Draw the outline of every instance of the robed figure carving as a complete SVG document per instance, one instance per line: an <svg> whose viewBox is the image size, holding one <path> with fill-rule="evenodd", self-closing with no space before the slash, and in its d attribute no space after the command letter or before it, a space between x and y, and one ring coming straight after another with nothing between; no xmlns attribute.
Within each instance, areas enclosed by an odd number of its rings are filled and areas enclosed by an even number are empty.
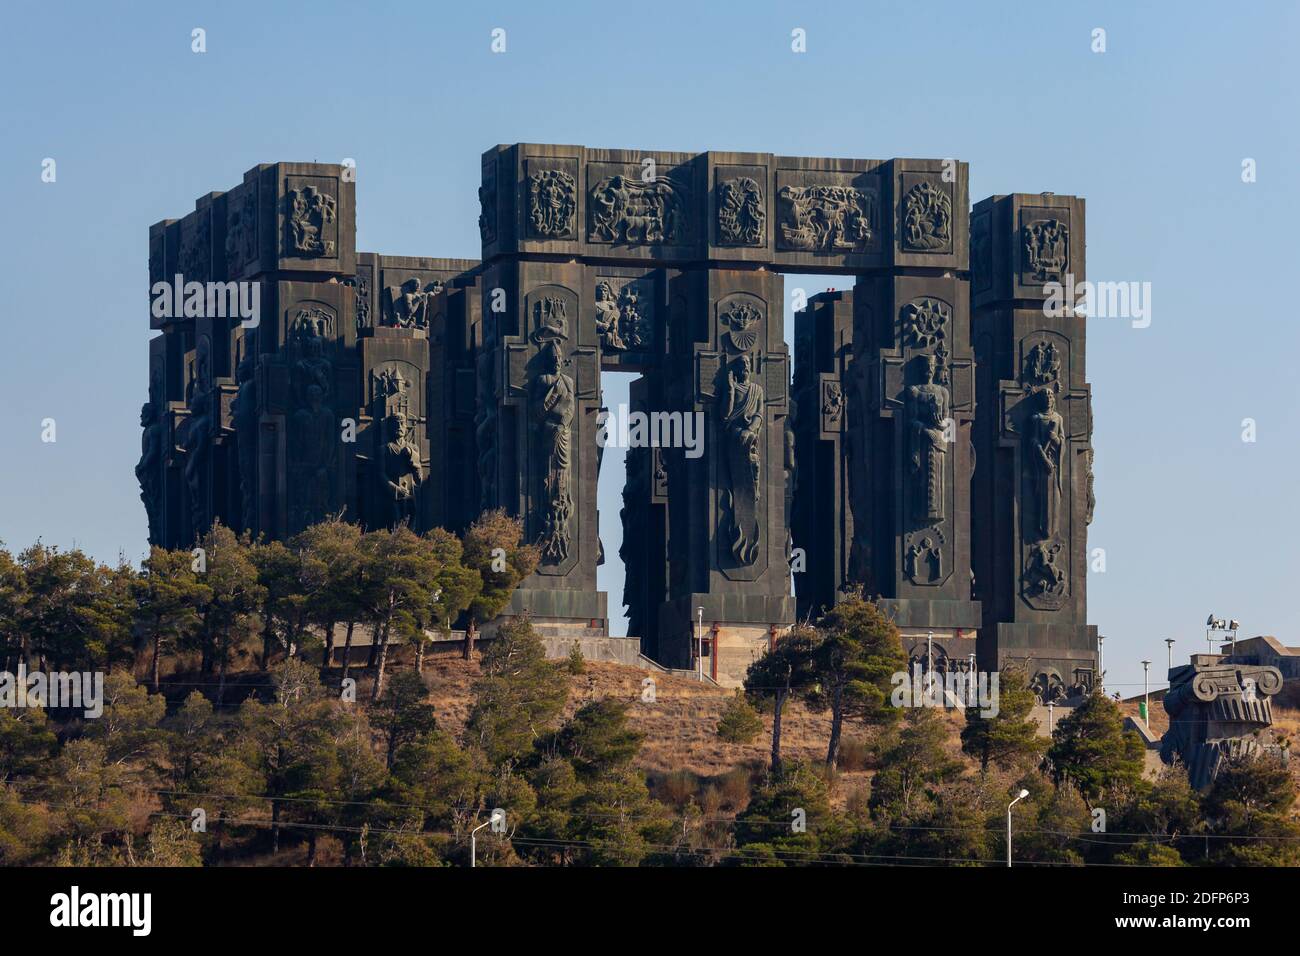
<svg viewBox="0 0 1300 956"><path fill-rule="evenodd" d="M1047 539L1057 534L1058 516L1062 491L1061 463L1065 437L1064 421L1056 409L1055 394L1051 388L1043 388L1037 394L1038 411L1031 418L1029 431L1031 450L1030 456L1035 480L1035 494L1037 505L1036 539Z"/></svg>
<svg viewBox="0 0 1300 956"><path fill-rule="evenodd" d="M255 476L258 418L254 361L251 352L243 357L237 367L238 392L232 403L231 411L235 426L241 501L241 529L251 531L254 523L256 498Z"/></svg>
<svg viewBox="0 0 1300 956"><path fill-rule="evenodd" d="M141 456L135 468L135 473L141 489L140 497L146 508L149 532L149 543L161 544L161 525L160 521L162 494L160 469L164 454L164 429L160 415L154 402L150 401L141 406L140 423L143 430Z"/></svg>
<svg viewBox="0 0 1300 956"><path fill-rule="evenodd" d="M543 563L559 564L569 556L571 544L570 523L573 511L571 488L572 426L576 409L576 395L573 379L562 371L563 359L558 338L552 335L540 335L543 344L539 354L540 370L532 385L533 414L538 426L538 435L542 453L543 525L539 544Z"/></svg>
<svg viewBox="0 0 1300 956"><path fill-rule="evenodd" d="M305 397L306 404L296 410L291 420L290 438L292 451L289 469L295 481L298 498L295 504L294 527L301 529L326 518L333 498L333 468L336 458L335 418L333 411L324 405L324 392L320 385L314 383L307 386Z"/></svg>
<svg viewBox="0 0 1300 956"><path fill-rule="evenodd" d="M923 358L924 381L908 389L911 409L910 428L911 462L914 477L913 509L916 518L924 523L933 523L945 518L945 479L948 437L950 399L948 389L940 383L941 373L935 355L925 354Z"/></svg>
<svg viewBox="0 0 1300 956"><path fill-rule="evenodd" d="M386 418L388 441L383 448L382 461L382 472L389 509L388 521L391 528L405 523L414 526L416 514L416 495L424 477L419 447L409 438L407 418L404 414L396 413Z"/></svg>
<svg viewBox="0 0 1300 956"><path fill-rule="evenodd" d="M210 450L209 445L214 429L214 391L211 380L207 340L201 340L196 352L196 371L188 401L190 412L181 442L186 455L184 470L184 477L188 493L191 531L196 537L206 530L206 473Z"/></svg>
<svg viewBox="0 0 1300 956"><path fill-rule="evenodd" d="M759 526L757 510L761 485L761 457L760 452L766 395L762 386L753 376L753 359L745 352L726 366L725 388L721 392L720 421L725 438L728 479L722 490L722 502L728 525L728 542L732 555L743 565L753 564L759 554Z"/></svg>

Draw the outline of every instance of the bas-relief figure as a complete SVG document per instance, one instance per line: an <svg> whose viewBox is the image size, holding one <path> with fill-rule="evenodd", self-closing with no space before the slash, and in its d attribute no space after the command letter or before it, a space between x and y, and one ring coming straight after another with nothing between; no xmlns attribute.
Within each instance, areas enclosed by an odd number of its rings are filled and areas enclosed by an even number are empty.
<svg viewBox="0 0 1300 956"><path fill-rule="evenodd" d="M327 334L332 323L329 316L317 309L303 309L298 312L291 332L293 348L297 355L292 368L292 380L300 402L304 402L308 386L314 385L320 388L323 396L328 399L333 396L333 365L324 355Z"/></svg>
<svg viewBox="0 0 1300 956"><path fill-rule="evenodd" d="M766 213L763 189L752 177L739 177L719 183L717 194L717 212L720 243L724 245L741 246L762 246L766 239Z"/></svg>
<svg viewBox="0 0 1300 956"><path fill-rule="evenodd" d="M590 219L589 241L631 245L680 243L686 241L688 229L687 209L689 205L690 189L686 184L674 181L670 175L659 177L648 183L622 174L600 180L592 189L587 200Z"/></svg>
<svg viewBox="0 0 1300 956"><path fill-rule="evenodd" d="M161 515L162 493L160 472L165 449L164 426L156 404L151 400L141 407L140 424L143 430L141 440L141 456L136 465L135 472L141 491L140 497L146 508L150 544L161 544Z"/></svg>
<svg viewBox="0 0 1300 956"><path fill-rule="evenodd" d="M1071 696L1071 690L1067 687L1063 678L1055 668L1049 668L1038 669L1031 681L1030 685L1035 695L1039 704L1057 703Z"/></svg>
<svg viewBox="0 0 1300 956"><path fill-rule="evenodd" d="M904 201L902 245L904 249L922 252L942 251L950 248L952 243L952 211L951 200L943 189L929 182L920 182L911 188L906 195Z"/></svg>
<svg viewBox="0 0 1300 956"><path fill-rule="evenodd" d="M1057 534L1059 527L1059 515L1062 493L1062 454L1065 442L1064 420L1056 408L1055 392L1050 388L1043 388L1036 393L1037 408L1030 421L1030 458L1035 478L1036 522L1034 528L1038 539L1050 539Z"/></svg>
<svg viewBox="0 0 1300 956"><path fill-rule="evenodd" d="M570 238L574 232L574 221L576 213L576 183L570 174L561 170L549 169L531 174L528 179L529 199L527 224L531 235L543 239Z"/></svg>
<svg viewBox="0 0 1300 956"><path fill-rule="evenodd" d="M250 352L242 357L237 368L238 391L232 403L231 411L235 426L239 474L242 530L253 530L256 501L255 471L258 421L254 355Z"/></svg>
<svg viewBox="0 0 1300 956"><path fill-rule="evenodd" d="M480 488L479 513L490 510L496 502L496 410L494 357L492 351L486 347L481 347L475 361L476 377L476 392L474 422L477 457L477 466Z"/></svg>
<svg viewBox="0 0 1300 956"><path fill-rule="evenodd" d="M546 332L547 326L542 326L534 337L542 345L538 356L539 368L531 387L532 410L538 430L539 458L542 471L542 488L540 549L544 563L557 564L569 557L571 543L570 523L573 512L571 489L572 429L576 408L576 394L573 379L563 371L564 360L560 345L563 338L557 334Z"/></svg>
<svg viewBox="0 0 1300 956"><path fill-rule="evenodd" d="M747 351L731 360L724 370L725 382L719 401L720 426L726 443L726 479L722 491L723 518L728 524L727 539L732 555L742 565L752 565L758 556L759 542L758 504L761 486L761 446L766 395L762 386L753 376L753 360Z"/></svg>
<svg viewBox="0 0 1300 956"><path fill-rule="evenodd" d="M933 529L933 534L922 533L913 537L906 550L904 561L904 572L914 584L936 584L943 578L943 537L937 529Z"/></svg>
<svg viewBox="0 0 1300 956"><path fill-rule="evenodd" d="M1027 224L1022 228L1023 247L1026 269L1033 279L1041 282L1060 281L1068 267L1069 229L1057 219L1042 219Z"/></svg>
<svg viewBox="0 0 1300 956"><path fill-rule="evenodd" d="M820 252L863 252L874 238L878 213L875 194L848 186L814 185L805 187L783 186L778 193L780 246L787 249Z"/></svg>
<svg viewBox="0 0 1300 956"><path fill-rule="evenodd" d="M290 474L293 480L295 499L292 520L293 527L300 530L327 517L333 500L333 474L339 436L336 431L336 420L333 411L324 405L325 392L320 385L313 383L306 386L302 404L295 411L290 420Z"/></svg>
<svg viewBox="0 0 1300 956"><path fill-rule="evenodd" d="M286 197L289 208L289 239L291 252L301 257L331 257L335 255L335 242L325 238L326 226L336 220L337 204L335 198L324 193L312 185L306 185L289 191Z"/></svg>
<svg viewBox="0 0 1300 956"><path fill-rule="evenodd" d="M386 417L384 426L387 440L382 449L381 469L385 492L385 499L389 509L388 520L389 528L405 524L415 527L416 522L417 491L425 478L418 444L410 437L407 416L399 411Z"/></svg>
<svg viewBox="0 0 1300 956"><path fill-rule="evenodd" d="M950 398L948 390L942 382L942 369L935 355L929 353L921 355L922 383L909 387L911 468L915 477L913 501L914 517L923 524L937 523L945 517L946 462L948 449L947 431L950 426Z"/></svg>
<svg viewBox="0 0 1300 956"><path fill-rule="evenodd" d="M1038 542L1031 548L1027 567L1023 577L1027 595L1036 599L1036 603L1048 609L1059 606L1059 601L1064 597L1067 587L1066 573L1055 561L1065 546L1058 540L1044 540Z"/></svg>
<svg viewBox="0 0 1300 956"><path fill-rule="evenodd" d="M641 303L637 285L634 280L625 281L616 288L613 281L606 279L597 283L595 293L595 321L602 348L607 351L640 350L649 344L650 334L645 306Z"/></svg>
<svg viewBox="0 0 1300 956"><path fill-rule="evenodd" d="M443 283L435 279L427 282L413 276L398 286L385 287L382 324L390 327L420 329L427 329L431 318L430 309L433 300L443 289Z"/></svg>
<svg viewBox="0 0 1300 956"><path fill-rule="evenodd" d="M211 439L214 433L214 388L211 377L210 358L210 344L206 338L201 338L196 347L195 374L190 384L189 413L181 438L181 444L185 454L184 477L188 495L191 532L197 537L205 531L208 525L205 496Z"/></svg>

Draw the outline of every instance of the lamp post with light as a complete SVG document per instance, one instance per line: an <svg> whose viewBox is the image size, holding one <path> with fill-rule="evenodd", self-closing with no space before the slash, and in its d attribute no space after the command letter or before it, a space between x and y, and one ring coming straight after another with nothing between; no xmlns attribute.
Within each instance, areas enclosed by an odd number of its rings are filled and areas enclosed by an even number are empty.
<svg viewBox="0 0 1300 956"><path fill-rule="evenodd" d="M1028 789L1021 789L1015 799L1008 805L1007 812L1007 867L1011 867L1012 863L1012 826L1011 822L1012 818L1011 811L1015 804L1030 795Z"/></svg>

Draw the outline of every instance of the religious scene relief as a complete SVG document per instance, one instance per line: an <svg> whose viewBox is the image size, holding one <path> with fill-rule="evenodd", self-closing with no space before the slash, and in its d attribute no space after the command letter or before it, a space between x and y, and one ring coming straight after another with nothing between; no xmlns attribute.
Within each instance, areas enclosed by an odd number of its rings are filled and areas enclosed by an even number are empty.
<svg viewBox="0 0 1300 956"><path fill-rule="evenodd" d="M337 200L312 184L289 190L286 196L289 255L304 257L335 257L336 241L330 237L337 217Z"/></svg>
<svg viewBox="0 0 1300 956"><path fill-rule="evenodd" d="M904 553L904 572L913 583L919 585L928 585L941 583L944 578L943 546L947 541L938 527L915 532L909 536Z"/></svg>
<svg viewBox="0 0 1300 956"><path fill-rule="evenodd" d="M591 189L587 199L590 222L588 241L632 245L661 244L679 244L688 240L690 230L688 215L691 191L688 184L674 180L671 176L660 176L648 182L636 177L619 174L599 180Z"/></svg>
<svg viewBox="0 0 1300 956"><path fill-rule="evenodd" d="M416 277L407 278L400 286L387 286L384 290L381 324L390 327L426 330L430 324L432 300L444 289L443 283L436 279L426 281Z"/></svg>
<svg viewBox="0 0 1300 956"><path fill-rule="evenodd" d="M829 185L783 186L778 193L779 245L787 249L817 252L862 252L872 243L877 231L878 199L876 193L847 186Z"/></svg>
<svg viewBox="0 0 1300 956"><path fill-rule="evenodd" d="M717 212L720 244L734 246L762 246L766 240L766 213L764 192L759 183L751 177L739 177L721 182L717 188Z"/></svg>
<svg viewBox="0 0 1300 956"><path fill-rule="evenodd" d="M649 347L652 337L651 313L652 301L649 295L643 296L640 284L637 280L606 278L598 282L595 289L596 327L603 351L637 351Z"/></svg>
<svg viewBox="0 0 1300 956"><path fill-rule="evenodd" d="M1040 219L1023 225L1022 230L1023 251L1025 258L1025 272L1038 282L1061 281L1068 268L1069 232L1067 225L1055 219Z"/></svg>
<svg viewBox="0 0 1300 956"><path fill-rule="evenodd" d="M902 246L905 250L924 252L950 251L952 243L952 203L946 191L930 182L922 181L911 188L905 196L902 213Z"/></svg>
<svg viewBox="0 0 1300 956"><path fill-rule="evenodd" d="M548 169L530 174L528 178L528 206L527 223L529 235L541 239L575 238L575 226L577 190L575 179L570 173L555 169Z"/></svg>

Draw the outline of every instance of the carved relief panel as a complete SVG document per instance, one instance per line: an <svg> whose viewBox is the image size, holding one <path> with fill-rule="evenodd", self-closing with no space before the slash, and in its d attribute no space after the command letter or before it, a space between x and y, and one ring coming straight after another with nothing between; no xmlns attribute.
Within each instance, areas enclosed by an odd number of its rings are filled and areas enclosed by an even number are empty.
<svg viewBox="0 0 1300 956"><path fill-rule="evenodd" d="M1086 389L1070 389L1070 343L1066 335L1050 330L1040 330L1024 336L1019 343L1017 380L1002 383L1004 437L1020 450L1020 595L1029 606L1039 610L1059 610L1070 598L1074 556L1071 542L1084 530L1075 528L1075 478L1072 467L1078 451L1087 442L1090 429Z"/></svg>
<svg viewBox="0 0 1300 956"><path fill-rule="evenodd" d="M524 163L525 178L523 216L525 237L538 240L577 240L578 192L577 160L559 158L535 159L530 157Z"/></svg>
<svg viewBox="0 0 1300 956"><path fill-rule="evenodd" d="M837 161L819 161L784 158L778 160L773 197L775 249L778 255L787 254L795 262L838 264L863 268L878 264L886 222L882 214L881 181L874 162L855 161L861 169L818 168L814 163L831 167L845 165Z"/></svg>
<svg viewBox="0 0 1300 956"><path fill-rule="evenodd" d="M714 245L728 247L766 247L769 235L768 216L767 168L763 166L720 165L713 168L713 203L715 228Z"/></svg>
<svg viewBox="0 0 1300 956"><path fill-rule="evenodd" d="M328 177L312 176L292 176L287 178L282 216L285 224L283 255L287 258L335 258L338 254L338 205L336 180Z"/></svg>
<svg viewBox="0 0 1300 956"><path fill-rule="evenodd" d="M584 381L594 375L595 353L580 351L577 324L580 320L580 299L574 290L555 284L538 286L524 296L525 325L522 336L508 344L508 385L524 415L523 489L530 519L529 536L540 548L539 575L565 575L580 558L581 465L586 453L579 445L584 394L590 397L595 382Z"/></svg>
<svg viewBox="0 0 1300 956"><path fill-rule="evenodd" d="M675 167L666 163L647 166L645 162L593 162L586 166L587 242L595 244L622 246L685 246L694 241L696 233L694 180L693 171L689 165Z"/></svg>

